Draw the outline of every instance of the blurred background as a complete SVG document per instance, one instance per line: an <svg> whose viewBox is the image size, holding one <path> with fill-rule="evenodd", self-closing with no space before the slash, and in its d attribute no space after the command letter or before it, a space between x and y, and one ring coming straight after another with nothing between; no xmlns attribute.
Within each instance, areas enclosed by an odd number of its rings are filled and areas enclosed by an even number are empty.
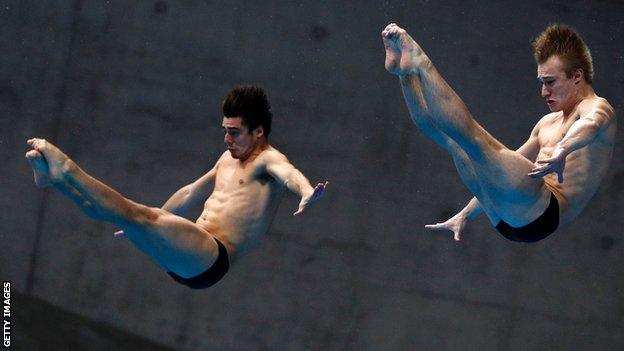
<svg viewBox="0 0 624 351"><path fill-rule="evenodd" d="M449 156L420 133L410 121L397 78L386 73L380 31L390 22L398 22L419 42L484 127L510 148L520 147L539 118L549 111L540 94L530 43L552 21L573 25L589 45L595 62L595 90L621 112L624 83L624 4L620 1L362 1L357 3L308 1L94 1L86 0L24 1L8 0L0 2L0 127L1 187L0 276L11 283L11 341L14 350L609 350L624 350L624 204L621 126L611 168L595 197L578 219L537 244L514 243L501 238L483 216L470 225L459 243L450 234L426 231L423 225L446 219L464 206L470 195L457 176ZM85 170L134 201L159 207L173 192L207 172L223 151L221 103L230 89L245 82L265 88L275 113L271 142L313 181L330 180L326 196L302 217L291 216L300 199L287 194L269 232L260 245L212 289L196 291L180 286L127 241L112 238L116 227L91 220L57 191L35 189L26 159L26 139L35 136L52 140Z"/></svg>

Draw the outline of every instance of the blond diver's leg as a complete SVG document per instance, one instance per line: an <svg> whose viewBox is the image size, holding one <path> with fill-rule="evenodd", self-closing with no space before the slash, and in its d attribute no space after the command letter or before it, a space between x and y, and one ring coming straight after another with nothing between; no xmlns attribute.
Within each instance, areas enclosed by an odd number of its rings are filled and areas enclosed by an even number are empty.
<svg viewBox="0 0 624 351"><path fill-rule="evenodd" d="M424 124L415 120L416 125L432 139L438 143L440 132L452 140L464 153L472 167L474 177L462 177L465 183L479 200L486 212L495 213L512 226L520 226L528 223L540 215L547 206L550 195L542 180L530 178L527 175L533 167L532 162L516 152L508 149L477 123L463 102L442 77L422 49L409 35L406 31L395 24L389 24L382 33L382 37L386 51L385 67L391 73L400 77L405 99L412 116L418 109L413 106L425 106L429 122L435 126L439 132L431 133L432 128L420 128ZM404 81L417 79L418 84L404 84ZM446 148L456 160L455 150ZM477 182L478 186L469 184L471 179Z"/></svg>

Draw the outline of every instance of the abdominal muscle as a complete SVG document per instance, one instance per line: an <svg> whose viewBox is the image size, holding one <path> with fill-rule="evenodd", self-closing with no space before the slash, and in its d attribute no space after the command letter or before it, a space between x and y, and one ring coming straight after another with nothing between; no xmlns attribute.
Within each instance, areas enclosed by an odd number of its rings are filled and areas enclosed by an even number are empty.
<svg viewBox="0 0 624 351"><path fill-rule="evenodd" d="M564 171L564 179L563 183L559 183L555 174L549 174L543 178L547 187L556 197L559 203L560 213L560 224L568 223L578 216L598 189L602 179L609 165L611 150L597 150L606 146L596 144L587 146L572 153L566 158L566 163Z"/></svg>
<svg viewBox="0 0 624 351"><path fill-rule="evenodd" d="M229 191L221 191L216 189L206 202L202 213L196 223L224 244L230 257L230 262L237 256L247 251L256 244L268 228L277 208L277 202L275 196L274 182L262 183L252 180L251 184L245 185Z"/></svg>

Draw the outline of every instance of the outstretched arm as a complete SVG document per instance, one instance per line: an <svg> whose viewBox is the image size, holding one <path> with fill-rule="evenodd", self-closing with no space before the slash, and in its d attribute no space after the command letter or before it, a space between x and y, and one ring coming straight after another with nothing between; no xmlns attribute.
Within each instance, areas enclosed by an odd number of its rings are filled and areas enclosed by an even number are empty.
<svg viewBox="0 0 624 351"><path fill-rule="evenodd" d="M538 165L528 174L534 178L543 177L550 173L556 173L561 184L564 181L563 176L565 165L565 160L567 156L574 151L584 147L591 143L613 120L614 111L608 103L604 102L595 105L578 120L574 122L562 140L556 146L550 158L536 161Z"/></svg>
<svg viewBox="0 0 624 351"><path fill-rule="evenodd" d="M298 215L304 212L307 207L318 199L323 193L328 182L319 183L313 188L307 178L298 170L292 165L284 155L276 153L272 153L267 159L266 169L268 173L280 183L285 186L291 191L302 197L297 210L293 215Z"/></svg>

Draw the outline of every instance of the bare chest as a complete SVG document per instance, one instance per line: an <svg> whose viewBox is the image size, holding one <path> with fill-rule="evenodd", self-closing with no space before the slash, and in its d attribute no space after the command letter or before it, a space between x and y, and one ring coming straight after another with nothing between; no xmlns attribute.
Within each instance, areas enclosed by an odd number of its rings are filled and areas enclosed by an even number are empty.
<svg viewBox="0 0 624 351"><path fill-rule="evenodd" d="M577 119L576 118L565 121L555 121L541 128L539 134L539 140L542 147L553 147L563 139L570 129L572 125Z"/></svg>
<svg viewBox="0 0 624 351"><path fill-rule="evenodd" d="M239 192L250 188L265 185L272 179L256 165L252 162L247 164L228 163L219 168L216 176L215 185L215 190L225 193Z"/></svg>

